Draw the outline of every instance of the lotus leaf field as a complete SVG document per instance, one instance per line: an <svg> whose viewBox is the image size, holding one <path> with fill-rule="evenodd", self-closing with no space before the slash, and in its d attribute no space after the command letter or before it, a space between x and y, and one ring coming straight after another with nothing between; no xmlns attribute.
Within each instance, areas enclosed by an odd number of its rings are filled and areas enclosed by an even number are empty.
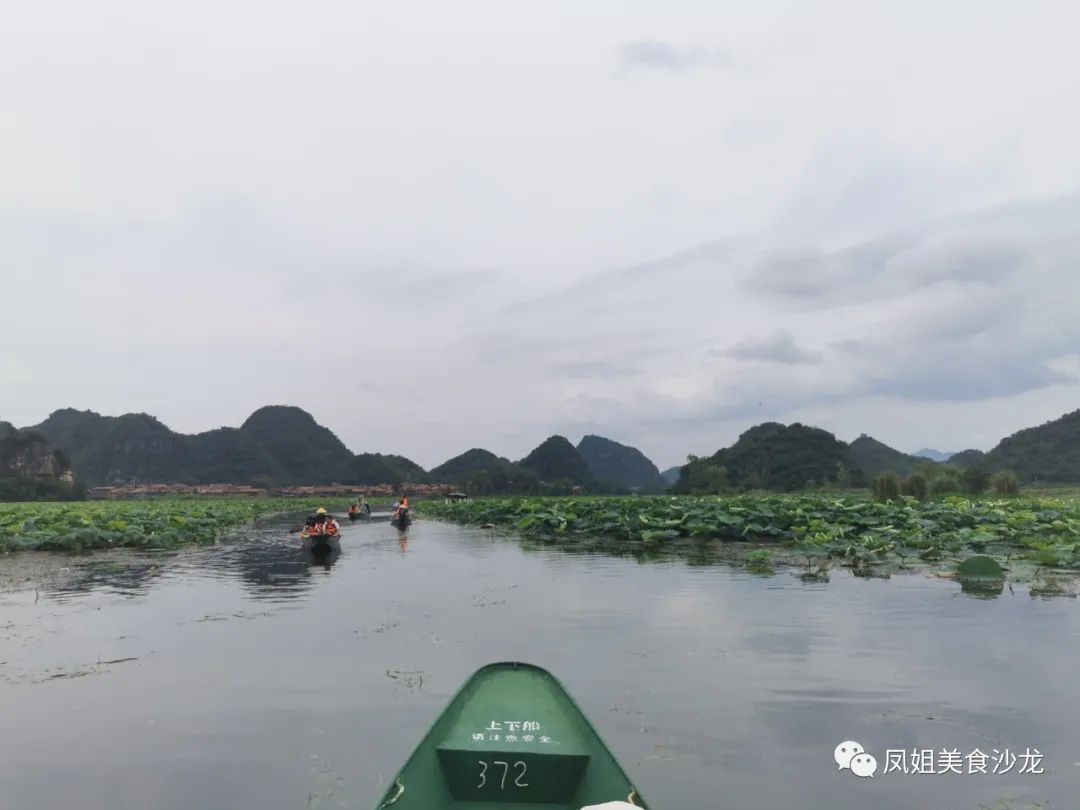
<svg viewBox="0 0 1080 810"><path fill-rule="evenodd" d="M883 503L866 498L819 495L750 494L730 497L528 498L496 498L454 502L425 502L415 505L420 514L469 524L492 525L556 539L595 536L657 545L692 537L727 541L771 541L819 564L833 563L858 568L958 559L969 554L984 553L1007 559L1021 558L1042 567L1080 569L1080 499L971 499L956 497L926 502L909 499Z"/></svg>
<svg viewBox="0 0 1080 810"><path fill-rule="evenodd" d="M809 565L843 564L856 569L958 560L972 554L988 554L1006 562L1022 560L1043 568L1080 570L1080 499L1028 498L992 499L949 498L921 503L913 499L881 503L868 498L821 495L750 494L727 497L645 497L493 498L454 502L434 500L414 502L414 513L466 524L498 526L533 536L571 543L592 538L657 547L685 540L746 541L747 558L760 568L769 562L760 544L803 557ZM267 515L308 512L326 501L264 498L248 500L203 498L130 501L0 504L0 552L22 550L84 550L119 547L165 548L215 542L229 532Z"/></svg>
<svg viewBox="0 0 1080 810"><path fill-rule="evenodd" d="M57 503L0 503L0 552L23 550L83 550L120 547L169 548L187 544L213 543L229 531L250 523L259 517L273 514L309 511L325 502L305 499L259 499L245 500L223 499L170 499L146 501L71 502Z"/></svg>

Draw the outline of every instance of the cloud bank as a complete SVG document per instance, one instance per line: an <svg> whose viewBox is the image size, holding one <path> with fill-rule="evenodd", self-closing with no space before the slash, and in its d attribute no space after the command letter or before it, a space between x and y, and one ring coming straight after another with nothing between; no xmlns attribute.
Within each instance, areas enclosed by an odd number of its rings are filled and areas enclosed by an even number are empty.
<svg viewBox="0 0 1080 810"><path fill-rule="evenodd" d="M627 75L636 72L665 72L680 73L698 69L711 68L728 68L734 65L732 57L728 51L717 48L681 47L669 42L650 40L626 42L619 50L618 75Z"/></svg>

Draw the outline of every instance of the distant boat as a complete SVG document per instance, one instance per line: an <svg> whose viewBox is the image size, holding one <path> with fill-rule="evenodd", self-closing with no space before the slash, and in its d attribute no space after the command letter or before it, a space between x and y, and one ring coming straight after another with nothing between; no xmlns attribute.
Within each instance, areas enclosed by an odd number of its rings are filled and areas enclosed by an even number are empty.
<svg viewBox="0 0 1080 810"><path fill-rule="evenodd" d="M573 810L619 800L643 808L648 807L624 771L562 685L546 670L524 663L498 663L483 667L469 678L437 719L398 774L374 810L449 810L453 808Z"/></svg>

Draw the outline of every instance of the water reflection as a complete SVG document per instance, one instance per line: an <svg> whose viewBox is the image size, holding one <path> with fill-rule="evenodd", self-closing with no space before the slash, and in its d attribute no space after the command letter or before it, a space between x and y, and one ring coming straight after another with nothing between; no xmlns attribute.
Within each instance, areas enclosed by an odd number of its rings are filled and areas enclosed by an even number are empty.
<svg viewBox="0 0 1080 810"><path fill-rule="evenodd" d="M172 552L156 552L150 557L130 552L117 552L110 554L62 555L71 563L60 568L56 580L40 590L47 599L62 602L99 590L107 590L125 597L136 597L146 594L157 579L162 576L164 569L175 556Z"/></svg>
<svg viewBox="0 0 1080 810"><path fill-rule="evenodd" d="M340 541L336 539L329 543L312 544L310 540L305 541L302 550L303 554L310 566L328 569L334 564L341 555L341 546Z"/></svg>
<svg viewBox="0 0 1080 810"><path fill-rule="evenodd" d="M312 569L327 571L341 558L342 550L339 540L328 546L313 545L300 539L284 524L248 529L217 545L164 552L144 552L126 549L77 555L68 554L34 558L46 562L50 576L42 578L39 589L42 596L52 601L63 602L97 592L110 592L130 598L145 596L157 583L176 578L206 577L238 580L254 599L292 600L300 598L313 587Z"/></svg>
<svg viewBox="0 0 1080 810"><path fill-rule="evenodd" d="M994 599L1003 594L1005 584L1003 580L960 579L962 593L975 598L984 599Z"/></svg>
<svg viewBox="0 0 1080 810"><path fill-rule="evenodd" d="M312 568L321 568L328 572L341 555L340 543L318 546L291 536L257 543L247 542L236 546L232 553L226 556L218 567L218 573L237 576L247 592L255 599L280 601L298 599L311 590L315 583L312 579Z"/></svg>
<svg viewBox="0 0 1080 810"><path fill-rule="evenodd" d="M42 596L59 602L96 591L109 591L127 597L144 597L157 583L175 577L205 576L239 580L254 599L299 599L319 581L311 579L313 568L328 574L343 555L340 539L328 548L313 547L295 534L299 527L281 520L240 531L217 545L172 551L121 550L35 557L63 562L50 564L56 574L40 587ZM457 528L472 541L458 550L465 555L483 554L489 545L510 544L533 556L604 560L628 558L641 565L676 564L692 568L734 567L741 572L767 577L780 573L793 574L806 583L829 583L829 569L804 572L793 568L747 567L743 560L746 544L726 544L696 539L653 544L635 543L610 539L577 537L567 540L522 537L498 531ZM1077 588L1073 577L1041 575L1024 589L1036 598L1075 597ZM1007 584L999 580L965 579L954 584L965 596L989 601L1001 595ZM389 519L389 513L377 513L370 518L347 525L346 536L348 545L373 532ZM885 569L857 568L849 572L860 579L889 579L891 573ZM395 529L400 553L410 552L410 529Z"/></svg>
<svg viewBox="0 0 1080 810"><path fill-rule="evenodd" d="M547 555L554 551L580 557L632 558L639 563L660 563L679 561L693 567L707 567L730 561L732 557L729 549L716 542L700 540L695 540L657 544L648 544L615 540L607 538L574 538L571 542L542 538L520 538L515 536L492 533L494 538L515 541L528 553Z"/></svg>

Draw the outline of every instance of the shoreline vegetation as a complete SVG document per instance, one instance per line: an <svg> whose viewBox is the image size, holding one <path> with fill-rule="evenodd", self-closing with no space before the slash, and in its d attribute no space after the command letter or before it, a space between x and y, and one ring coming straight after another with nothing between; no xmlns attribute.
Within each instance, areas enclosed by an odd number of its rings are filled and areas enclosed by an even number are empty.
<svg viewBox="0 0 1080 810"><path fill-rule="evenodd" d="M639 544L646 549L685 545L690 540L726 546L728 558L745 564L748 569L767 574L777 565L805 567L804 578L827 580L830 567L842 567L864 576L886 576L898 571L919 569L970 580L969 584L993 587L1007 579L1016 582L1080 574L1080 499L1073 497L974 498L953 496L923 502L908 496L884 502L862 495L760 493L728 496L677 496L609 498L495 498L456 502L419 501L413 509L420 515L459 523L514 531L523 535L571 546L605 539L611 545ZM964 564L971 559L991 561L976 566L966 575Z"/></svg>
<svg viewBox="0 0 1080 810"><path fill-rule="evenodd" d="M417 499L411 510L420 517L510 532L528 543L551 544L570 552L628 555L647 559L684 559L691 564L729 563L763 576L790 569L808 581L828 582L830 569L845 569L858 576L884 578L909 571L960 580L966 592L999 594L1006 583L1028 583L1033 596L1075 596L1080 583L1080 492L1074 489L1044 491L1040 497L948 497L921 501L907 495L884 502L863 492L781 494L765 492L718 496L646 496L494 497L469 500ZM85 552L118 548L162 550L215 543L258 521L302 514L322 505L343 516L347 505L338 499L193 497L91 502L36 502L0 504L0 554L21 551ZM368 501L378 506L389 499L375 498Z"/></svg>
<svg viewBox="0 0 1080 810"><path fill-rule="evenodd" d="M197 497L196 498L78 502L42 502L0 503L0 553L19 551L84 551L115 548L170 549L184 546L214 544L234 530L263 519L312 511L320 506L327 506L332 513L344 517L346 506L340 502L324 498L251 498ZM368 502L377 505L390 500L385 498L370 498Z"/></svg>

